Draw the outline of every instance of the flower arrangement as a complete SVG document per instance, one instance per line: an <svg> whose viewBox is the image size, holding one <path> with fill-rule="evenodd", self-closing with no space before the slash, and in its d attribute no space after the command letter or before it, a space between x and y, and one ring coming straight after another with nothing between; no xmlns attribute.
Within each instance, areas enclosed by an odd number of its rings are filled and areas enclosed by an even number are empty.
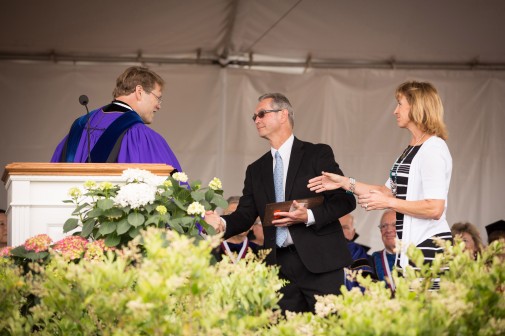
<svg viewBox="0 0 505 336"><path fill-rule="evenodd" d="M181 234L200 238L203 229L208 234L215 234L214 228L205 222L204 218L206 210L214 210L218 207L225 208L227 204L223 197L222 183L218 178L214 178L206 187L202 188L200 181L189 182L188 176L182 172L177 172L167 178L157 176L146 170L134 169L128 169L123 172L122 177L125 181L125 185L115 185L109 182L96 183L92 181L85 182L82 188L70 188L69 193L71 199L63 202L74 203L76 207L73 213L73 217L67 220L64 225L64 233L77 229L76 234L90 240L104 239L106 246L114 246L125 245L131 240L139 235L141 230L147 227L170 228Z"/></svg>
<svg viewBox="0 0 505 336"><path fill-rule="evenodd" d="M84 238L79 236L68 236L54 243L52 239L47 234L40 234L33 237L28 238L23 245L18 246L14 248L10 247L6 247L0 250L0 257L11 257L21 265L25 265L27 261L33 261L37 260L41 262L46 261L52 252L60 256L67 261L77 260L82 258L88 260L103 260L107 251L115 249L106 246L103 239L91 242Z"/></svg>

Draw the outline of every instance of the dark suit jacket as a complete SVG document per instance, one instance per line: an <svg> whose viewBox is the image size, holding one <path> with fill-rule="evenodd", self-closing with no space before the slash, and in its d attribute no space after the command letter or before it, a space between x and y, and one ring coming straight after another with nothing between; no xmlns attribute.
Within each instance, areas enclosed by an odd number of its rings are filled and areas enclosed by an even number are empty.
<svg viewBox="0 0 505 336"><path fill-rule="evenodd" d="M325 199L322 205L312 209L316 223L308 227L303 223L293 225L288 228L300 258L309 271L316 273L322 273L342 268L351 264L352 259L338 218L354 210L357 204L353 195L346 194L342 189L322 193ZM273 179L273 159L270 151L247 167L242 197L235 212L223 217L227 223L224 239L245 231L251 227L258 215L263 219L266 204L275 202L275 193ZM295 138L292 149L286 182L285 193L285 200L290 200L313 197L318 195L307 188L308 180L319 175L323 171L343 174L335 160L332 149L327 145L304 142ZM276 227L264 227L264 248L272 250L265 261L269 264L276 264L276 248L275 243Z"/></svg>

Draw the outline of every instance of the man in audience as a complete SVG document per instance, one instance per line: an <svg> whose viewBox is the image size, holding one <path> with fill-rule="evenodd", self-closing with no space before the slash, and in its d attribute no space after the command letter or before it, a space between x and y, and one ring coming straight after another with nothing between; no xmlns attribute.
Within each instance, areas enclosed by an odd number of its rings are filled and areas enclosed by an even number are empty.
<svg viewBox="0 0 505 336"><path fill-rule="evenodd" d="M244 258L248 251L252 251L254 253L258 253L259 246L255 243L250 240L248 236L251 231L252 233L252 227L251 229L236 235L227 239L221 243L215 256L217 260L221 260L223 255L227 255L232 263L237 264L240 260L240 259ZM238 205L240 198L239 196L232 196L227 199L228 207L224 210L223 215L228 215L234 212ZM254 224L253 227L258 225ZM261 221L260 224L261 227Z"/></svg>
<svg viewBox="0 0 505 336"><path fill-rule="evenodd" d="M372 254L375 272L378 280L385 281L389 287L394 289L394 285L391 274L395 263L396 255L395 249L396 243L396 212L393 210L386 210L381 217L380 223L378 226L380 230L382 240L385 248Z"/></svg>
<svg viewBox="0 0 505 336"><path fill-rule="evenodd" d="M345 237L348 241L348 248L353 260L351 265L347 268L351 271L355 272L360 271L363 276L371 276L375 278L371 257L367 253L365 247L352 240L352 238L357 237L354 227L354 218L352 214L348 214L339 218L339 222L341 223ZM359 287L359 285L354 277L350 274L346 274L345 284L347 289L351 289L354 287Z"/></svg>
<svg viewBox="0 0 505 336"><path fill-rule="evenodd" d="M503 239L501 240L505 240L505 221L503 220L499 220L495 222L486 226L486 230L488 237L488 244L491 244L493 241Z"/></svg>
<svg viewBox="0 0 505 336"><path fill-rule="evenodd" d="M367 255L368 255L368 251L370 250L370 247L357 243L356 241L359 236L359 235L356 231L354 225L354 217L352 214L348 214L338 219L340 221L344 234L345 238L349 241L355 242L358 245L362 247Z"/></svg>

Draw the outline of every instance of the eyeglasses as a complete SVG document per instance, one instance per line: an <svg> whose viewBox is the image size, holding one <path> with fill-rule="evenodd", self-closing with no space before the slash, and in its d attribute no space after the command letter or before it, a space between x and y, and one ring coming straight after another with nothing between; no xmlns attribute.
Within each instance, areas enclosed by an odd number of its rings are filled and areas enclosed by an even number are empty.
<svg viewBox="0 0 505 336"><path fill-rule="evenodd" d="M160 105L162 104L162 100L163 100L161 96L158 96L152 92L149 92L149 94L152 94L157 100Z"/></svg>
<svg viewBox="0 0 505 336"><path fill-rule="evenodd" d="M256 115L255 113L252 117L253 122L254 121L259 117L261 120L265 115L265 114L273 112L278 112L282 110L283 109L277 109L275 110L260 110Z"/></svg>
<svg viewBox="0 0 505 336"><path fill-rule="evenodd" d="M386 224L379 224L378 227L381 231L384 230L386 230L388 228L392 229L396 229L396 224L392 223L390 224L384 223Z"/></svg>

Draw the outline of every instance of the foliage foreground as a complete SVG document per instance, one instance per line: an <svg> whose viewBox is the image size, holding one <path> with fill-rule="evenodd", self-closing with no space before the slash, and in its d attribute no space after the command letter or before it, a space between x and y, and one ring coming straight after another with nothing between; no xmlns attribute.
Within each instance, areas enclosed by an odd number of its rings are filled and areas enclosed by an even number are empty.
<svg viewBox="0 0 505 336"><path fill-rule="evenodd" d="M149 228L122 250L108 251L104 258L67 261L61 254L55 253L47 264L31 263L29 272L13 263L12 258L0 258L0 335L290 335L503 335L505 331L505 266L498 256L503 250L503 243L494 243L475 261L462 251L462 244L447 246L446 253L435 261L433 272L425 267L420 274L409 272L401 278L394 274L397 290L393 298L383 283L375 283L368 279L360 279L364 293L357 288L350 291L343 290L342 296L328 296L319 298L315 313L280 315L278 310L279 290L284 283L278 277L278 268L269 267L251 255L236 265L229 263L226 257L222 262L213 264L210 251L217 241L198 241L172 231ZM441 290L435 292L426 291L426 285L437 271L448 264L449 270L442 275ZM418 251L411 251L412 259L421 262Z"/></svg>

